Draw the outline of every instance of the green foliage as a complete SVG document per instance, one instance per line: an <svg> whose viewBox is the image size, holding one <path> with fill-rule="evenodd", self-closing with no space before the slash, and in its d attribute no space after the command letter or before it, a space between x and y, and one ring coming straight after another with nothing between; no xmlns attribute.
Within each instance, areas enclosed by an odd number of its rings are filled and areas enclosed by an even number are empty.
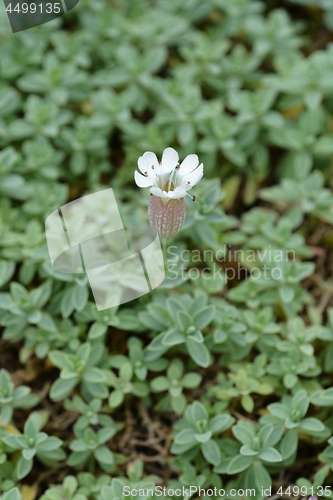
<svg viewBox="0 0 333 500"><path fill-rule="evenodd" d="M193 299L188 295L167 299L164 304L153 304L148 308L147 312L141 314L141 320L146 325L150 325L158 330L165 330L156 336L148 347L148 351L151 358L155 358L161 354L167 351L172 347L184 344L186 350L196 364L203 367L207 367L210 363L210 354L204 342L204 338L201 330L205 328L214 318L215 312L214 306L206 306L207 301L204 293ZM160 319L156 320L156 314ZM166 331L164 327L168 327Z"/></svg>
<svg viewBox="0 0 333 500"><path fill-rule="evenodd" d="M232 417L226 413L214 417L210 419L205 406L198 402L194 402L192 405L188 406L185 412L183 420L179 422L178 428L181 429L175 435L173 444L170 450L175 454L180 455L185 460L189 458L193 458L200 450L207 462L214 465L218 465L221 460L221 454L220 449L214 437L215 435L224 431L230 427L234 421Z"/></svg>
<svg viewBox="0 0 333 500"><path fill-rule="evenodd" d="M49 314L41 310L50 297L51 291L51 281L46 281L40 287L28 292L28 290L18 283L12 282L10 288L10 293L1 293L0 300L2 309L6 312L2 318L2 324L6 327L4 331L4 337L15 341L22 339L23 330L30 324L38 325L41 329L51 330L55 329L54 321Z"/></svg>
<svg viewBox="0 0 333 500"><path fill-rule="evenodd" d="M112 423L111 426L101 428L96 433L91 427L81 428L77 427L73 430L76 437L69 446L72 451L68 459L68 464L76 468L80 468L88 462L92 468L95 459L104 471L111 472L115 470L115 461L114 456L110 449L105 445L109 439L115 435L120 428Z"/></svg>
<svg viewBox="0 0 333 500"><path fill-rule="evenodd" d="M275 446L279 442L283 432L283 428L268 424L257 428L249 422L240 421L233 428L233 433L236 438L242 445L237 455L223 459L220 465L214 469L217 472L225 472L228 474L235 474L243 471L243 478L247 477L247 481L252 476L258 487L260 479L262 481L261 485L265 488L269 488L271 484L271 478L265 467L269 464L277 464L283 460L283 458Z"/></svg>
<svg viewBox="0 0 333 500"><path fill-rule="evenodd" d="M167 376L160 376L153 379L151 383L151 388L153 392L162 392L167 390L169 394L165 398L161 399L157 407L161 409L170 407L178 415L183 413L187 402L186 398L182 393L184 388L189 389L194 389L200 384L202 377L198 374L194 372L189 372L184 375L184 368L183 364L180 360L176 359L170 363L166 373Z"/></svg>
<svg viewBox="0 0 333 500"><path fill-rule="evenodd" d="M41 412L32 412L28 418L24 426L23 434L13 435L9 434L1 438L4 443L11 451L20 450L21 452L15 463L15 475L20 480L29 474L33 466L33 459L35 456L42 462L51 467L55 465L58 461L62 460L67 456L61 448L63 441L58 438L53 436L49 437L46 432L40 432L41 428L45 425L47 417Z"/></svg>
<svg viewBox="0 0 333 500"><path fill-rule="evenodd" d="M3 425L8 424L12 418L14 409L19 408L29 408L36 405L39 401L39 396L32 394L30 394L31 390L28 386L22 386L15 388L15 386L8 371L3 368L0 372L0 397L1 421Z"/></svg>
<svg viewBox="0 0 333 500"><path fill-rule="evenodd" d="M111 366L119 369L125 364L131 365L133 371L136 377L142 381L147 379L148 370L155 371L160 371L166 368L168 363L165 359L161 358L157 361L146 361L145 356L145 351L142 346L142 341L135 337L131 337L127 342L129 357L119 355L112 357L111 362Z"/></svg>
<svg viewBox="0 0 333 500"><path fill-rule="evenodd" d="M102 475L96 479L94 475L90 473L79 473L76 477L72 475L65 477L61 485L53 486L46 490L45 494L40 498L43 500L61 500L65 498L67 500L85 500L89 499L98 500L100 495L101 488L110 484L110 477L106 475Z"/></svg>
<svg viewBox="0 0 333 500"><path fill-rule="evenodd" d="M218 374L217 383L207 392L207 396L211 397L215 397L221 400L229 403L234 398L241 397L241 404L244 410L251 413L254 408L254 401L250 393L255 393L265 395L272 393L275 389L270 383L269 377L266 376L267 370L266 368L267 358L265 354L258 355L253 363L244 365L243 363L229 363L230 371L227 378L223 373Z"/></svg>
<svg viewBox="0 0 333 500"><path fill-rule="evenodd" d="M22 498L22 497L18 488L14 487L16 488L13 488L2 495L2 499L5 500L21 500Z"/></svg>
<svg viewBox="0 0 333 500"><path fill-rule="evenodd" d="M65 408L68 410L75 411L81 414L81 418L80 416L75 423L75 428L80 431L86 429L90 425L101 425L106 427L113 428L117 431L122 427L122 424L115 424L112 418L106 414L108 412L108 408L102 408L102 400L97 398L89 400L89 404L85 403L79 396L74 396L72 400L66 400L64 403Z"/></svg>
<svg viewBox="0 0 333 500"><path fill-rule="evenodd" d="M52 351L49 356L51 361L61 370L60 377L53 385L50 392L50 396L53 400L57 401L65 398L78 383L82 382L83 389L91 396L98 396L104 399L108 394L106 383L106 375L103 370L97 367L101 360L104 352L104 346L101 344L95 344L93 347L88 341L80 346L75 355L63 353L62 351Z"/></svg>
<svg viewBox="0 0 333 500"><path fill-rule="evenodd" d="M118 357L117 361L113 360L111 363L120 363L118 376L110 370L108 373L108 383L113 389L109 398L109 404L111 408L118 407L124 400L126 394L132 394L139 397L146 397L149 393L149 387L146 382L139 380L132 380L134 375L136 378L139 369L139 375L143 373L140 369L142 365L137 366L133 369L131 362L126 359L119 359Z"/></svg>
<svg viewBox="0 0 333 500"><path fill-rule="evenodd" d="M67 476L64 480L61 486L57 486L49 488L41 498L44 500L62 500L64 497L67 500L86 500L87 498L86 496L81 494L77 491L78 487L78 483L77 479L73 476Z"/></svg>

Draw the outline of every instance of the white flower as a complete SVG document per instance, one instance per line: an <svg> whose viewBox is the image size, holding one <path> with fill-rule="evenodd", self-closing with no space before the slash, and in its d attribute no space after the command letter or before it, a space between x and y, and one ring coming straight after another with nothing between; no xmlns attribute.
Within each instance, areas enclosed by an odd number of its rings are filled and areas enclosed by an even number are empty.
<svg viewBox="0 0 333 500"><path fill-rule="evenodd" d="M154 152L145 152L138 160L138 167L142 174L135 170L134 178L137 185L142 188L151 187L150 192L154 195L166 199L177 199L184 198L192 187L199 182L203 175L203 164L199 165L199 161L196 154L191 154L186 157L180 165L178 154L174 149L169 147L164 150L161 162L159 162Z"/></svg>

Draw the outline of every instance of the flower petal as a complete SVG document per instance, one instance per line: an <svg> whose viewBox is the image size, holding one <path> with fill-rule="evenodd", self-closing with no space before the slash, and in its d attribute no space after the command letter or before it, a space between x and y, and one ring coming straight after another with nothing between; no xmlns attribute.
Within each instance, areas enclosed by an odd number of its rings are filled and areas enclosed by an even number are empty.
<svg viewBox="0 0 333 500"><path fill-rule="evenodd" d="M196 169L199 164L199 160L197 155L195 154L190 154L183 160L177 173L182 177L186 176L190 173L195 169Z"/></svg>
<svg viewBox="0 0 333 500"><path fill-rule="evenodd" d="M141 174L137 171L135 171L134 174L134 178L137 185L142 188L148 187L153 185L154 183L154 181L152 179Z"/></svg>
<svg viewBox="0 0 333 500"><path fill-rule="evenodd" d="M150 190L150 191L152 194L161 198L167 198L167 193L158 187L152 187Z"/></svg>
<svg viewBox="0 0 333 500"><path fill-rule="evenodd" d="M168 193L168 197L172 199L177 199L185 197L187 193L186 187L180 186L173 191L169 191Z"/></svg>
<svg viewBox="0 0 333 500"><path fill-rule="evenodd" d="M162 157L162 167L163 173L169 173L175 168L179 161L179 157L177 152L172 148L169 147L164 150Z"/></svg>
<svg viewBox="0 0 333 500"><path fill-rule="evenodd" d="M152 167L156 168L160 165L159 164L156 154L148 151L143 154L144 159L147 161L151 168Z"/></svg>
<svg viewBox="0 0 333 500"><path fill-rule="evenodd" d="M142 157L139 157L138 162L137 162L139 170L144 174L147 174L147 176L152 178L155 179L155 173L153 168L151 167L153 166L150 161L149 163L147 160L144 156L140 156Z"/></svg>
<svg viewBox="0 0 333 500"><path fill-rule="evenodd" d="M198 183L203 176L203 164L199 164L201 165L192 172L186 176L185 182L189 182L191 186L193 186Z"/></svg>

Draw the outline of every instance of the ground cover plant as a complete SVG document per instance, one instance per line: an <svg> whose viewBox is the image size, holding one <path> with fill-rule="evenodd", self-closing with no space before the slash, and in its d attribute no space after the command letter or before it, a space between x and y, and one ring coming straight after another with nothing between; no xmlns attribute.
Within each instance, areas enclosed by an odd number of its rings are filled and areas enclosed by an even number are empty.
<svg viewBox="0 0 333 500"><path fill-rule="evenodd" d="M164 499L207 500L216 487L215 499L246 498L245 489L255 489L247 498L333 498L333 9L332 0L155 0L82 0L74 10L50 23L13 35L8 31L4 14L0 19L0 498L4 500L119 500L141 498L148 500ZM181 162L188 154L197 154L205 173L186 199L186 219L179 233L167 240L167 277L161 286L137 300L98 313L86 275L59 273L52 268L44 234L45 218L57 208L84 195L112 187L125 226L148 224L149 189L143 191L133 182L138 158L150 150L160 158L168 146L178 151Z"/></svg>

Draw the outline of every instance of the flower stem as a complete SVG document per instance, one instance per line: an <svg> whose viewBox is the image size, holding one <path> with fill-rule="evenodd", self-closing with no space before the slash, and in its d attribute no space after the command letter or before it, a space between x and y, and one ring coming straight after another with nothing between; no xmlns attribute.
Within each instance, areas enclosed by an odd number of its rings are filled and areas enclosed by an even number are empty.
<svg viewBox="0 0 333 500"><path fill-rule="evenodd" d="M166 238L163 238L163 257L165 272L167 268L166 261Z"/></svg>

